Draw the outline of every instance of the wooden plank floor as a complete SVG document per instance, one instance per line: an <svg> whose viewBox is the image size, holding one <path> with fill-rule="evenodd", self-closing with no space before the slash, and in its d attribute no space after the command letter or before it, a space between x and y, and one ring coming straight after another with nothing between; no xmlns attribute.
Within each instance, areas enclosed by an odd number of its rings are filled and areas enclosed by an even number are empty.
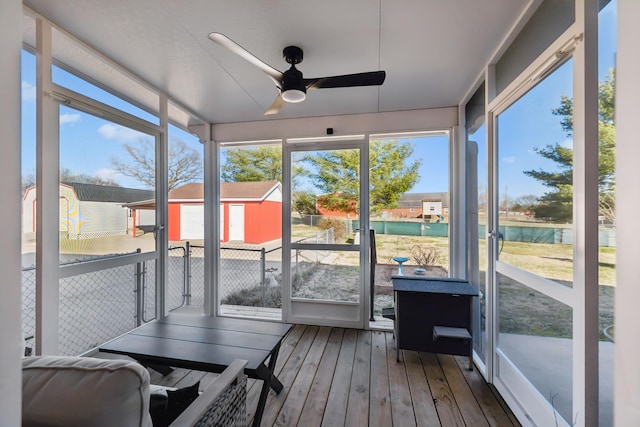
<svg viewBox="0 0 640 427"><path fill-rule="evenodd" d="M399 426L493 426L500 427L520 425L494 389L486 383L477 371L467 371L468 358L406 351L401 351L401 363L396 362L395 341L390 332L372 331L297 325L283 341L276 366L276 374L285 387L279 395L271 391L268 397L261 426L380 426L384 427ZM164 377L152 372L152 383L174 386L187 386L199 380L203 389L216 375L180 369L176 370ZM247 408L250 421L255 413L261 385L261 381L249 380Z"/></svg>

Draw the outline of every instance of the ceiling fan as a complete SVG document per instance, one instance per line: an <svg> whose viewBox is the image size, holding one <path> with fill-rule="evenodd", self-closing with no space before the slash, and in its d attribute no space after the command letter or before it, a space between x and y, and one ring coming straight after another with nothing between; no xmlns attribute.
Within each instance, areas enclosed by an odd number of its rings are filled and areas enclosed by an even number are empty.
<svg viewBox="0 0 640 427"><path fill-rule="evenodd" d="M264 115L277 114L285 102L292 103L298 103L304 101L307 91L314 89L363 86L381 85L384 81L386 76L385 71L368 72L319 78L303 78L303 74L296 67L303 59L303 50L296 46L289 46L283 49L283 56L286 62L292 65L285 73L278 70L265 63L223 34L213 32L208 35L209 39L228 49L260 69L270 77L279 91L278 96L270 107L265 111Z"/></svg>

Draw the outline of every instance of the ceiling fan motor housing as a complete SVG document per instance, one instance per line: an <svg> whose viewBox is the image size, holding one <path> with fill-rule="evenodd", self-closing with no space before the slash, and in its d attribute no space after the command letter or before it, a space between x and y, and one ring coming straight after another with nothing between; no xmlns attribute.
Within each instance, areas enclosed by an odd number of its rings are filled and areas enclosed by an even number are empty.
<svg viewBox="0 0 640 427"><path fill-rule="evenodd" d="M301 72L295 68L295 65L303 61L303 50L296 46L288 46L283 49L283 57L287 63L291 64L291 68L283 73L282 82L282 97L286 102L295 103L301 102L305 99L306 91L306 86Z"/></svg>
<svg viewBox="0 0 640 427"><path fill-rule="evenodd" d="M304 101L304 94L306 94L306 85L305 85L302 73L292 64L291 68L283 73L282 84L282 96L285 101L294 103ZM292 93L297 91L297 96ZM286 93L290 91L290 95ZM294 96L287 96L292 95Z"/></svg>
<svg viewBox="0 0 640 427"><path fill-rule="evenodd" d="M303 53L302 49L296 46L288 46L283 49L283 56L286 62L293 65L301 63L303 60Z"/></svg>

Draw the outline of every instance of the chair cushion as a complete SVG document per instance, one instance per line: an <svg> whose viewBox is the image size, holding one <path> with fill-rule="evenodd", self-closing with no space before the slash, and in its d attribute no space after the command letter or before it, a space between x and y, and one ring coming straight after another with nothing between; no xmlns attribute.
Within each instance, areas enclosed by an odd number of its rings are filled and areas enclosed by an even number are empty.
<svg viewBox="0 0 640 427"><path fill-rule="evenodd" d="M54 356L24 357L22 373L22 427L88 427L152 427L149 411L149 374L145 368L134 362L123 360L107 360L84 357Z"/></svg>

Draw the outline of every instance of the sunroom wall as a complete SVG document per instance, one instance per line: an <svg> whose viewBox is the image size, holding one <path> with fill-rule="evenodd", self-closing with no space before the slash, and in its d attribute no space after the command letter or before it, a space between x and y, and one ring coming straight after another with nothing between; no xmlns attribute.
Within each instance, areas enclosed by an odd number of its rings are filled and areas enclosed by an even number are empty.
<svg viewBox="0 0 640 427"><path fill-rule="evenodd" d="M3 153L0 157L0 170L2 170L3 184L0 188L0 196L3 200L3 220L0 226L2 238L1 244L0 270L2 274L2 285L0 293L0 323L2 330L0 334L0 377L0 391L3 397L0 402L0 426L20 426L21 408L21 394L15 390L21 390L21 354L23 347L21 332L20 223L20 153L21 149L20 136L20 54L22 42L22 6L19 0L3 0L1 4L0 23L0 83L0 111L2 111L4 124L0 128L0 138L3 142Z"/></svg>
<svg viewBox="0 0 640 427"><path fill-rule="evenodd" d="M616 332L614 410L615 426L631 426L640 424L640 408L638 404L640 397L640 334L638 326L640 322L640 311L637 304L640 299L640 286L638 286L638 258L640 254L640 222L637 215L640 210L640 200L637 186L640 180L638 132L637 119L640 94L640 57L638 53L637 42L640 38L640 3L636 0L619 0L618 17L618 46L616 93L617 147L616 170L618 184L616 201L618 238L617 277L618 288L616 292L615 309L616 316L615 322L619 327Z"/></svg>

